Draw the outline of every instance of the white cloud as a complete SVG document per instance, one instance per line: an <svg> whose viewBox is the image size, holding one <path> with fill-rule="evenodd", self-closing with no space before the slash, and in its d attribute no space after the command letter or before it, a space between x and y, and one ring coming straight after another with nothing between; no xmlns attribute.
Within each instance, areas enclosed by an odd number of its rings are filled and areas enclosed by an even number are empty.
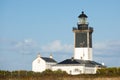
<svg viewBox="0 0 120 80"><path fill-rule="evenodd" d="M33 52L37 50L38 48L37 44L36 43L36 42L31 39L25 39L25 40L18 42L13 46L13 50L17 50L16 51L24 54L28 54Z"/></svg>
<svg viewBox="0 0 120 80"><path fill-rule="evenodd" d="M16 43L15 47L24 47L22 48L27 47L34 47L35 46L35 42L31 39L26 39L22 41Z"/></svg>
<svg viewBox="0 0 120 80"><path fill-rule="evenodd" d="M120 64L119 62L116 64L115 62L119 61L120 61L120 41L105 41L103 42L98 42L94 44L93 45L93 56L95 57L93 57L95 61L99 62L101 62L99 63L104 62L106 66L119 66Z"/></svg>
<svg viewBox="0 0 120 80"><path fill-rule="evenodd" d="M113 54L114 55L118 55L119 52L120 54L120 41L106 41L104 42L100 42L93 44L94 53L96 54L107 55L108 55L108 56Z"/></svg>
<svg viewBox="0 0 120 80"><path fill-rule="evenodd" d="M38 53L39 50L41 53L41 55L45 56L49 56L50 53L53 52L55 59L55 60L59 60L60 61L73 56L73 50L74 48L72 44L64 44L59 40L55 40L47 44L45 44L42 46L37 43L39 42L37 42L32 39L27 39L20 41L5 39L0 39L0 50L1 54L3 53L3 56L1 56L2 58L5 54L4 53L13 53L18 54L19 52L20 56L22 54L29 54L33 53L34 54ZM113 62L120 61L120 41L103 41L105 42L101 42L93 43L93 56L95 57L93 57L95 61L101 62L105 62L105 65L110 65L108 66L115 65L119 65L120 63L115 63ZM7 51L8 52L1 52L3 51ZM69 54L64 54L64 53L68 53ZM57 53L59 54L56 54Z"/></svg>
<svg viewBox="0 0 120 80"><path fill-rule="evenodd" d="M12 40L6 39L2 40L4 39L0 39L0 43L2 43L2 47L0 44L0 50L10 52L20 53L27 54L34 53L38 53L38 51L45 53L43 52L50 52L48 53L55 52L68 52L66 53L71 52L69 53L73 52L73 45L71 44L62 44L60 40L55 40L50 43L49 43L45 45L45 44L42 46L37 43L37 42L32 39L25 39L21 41Z"/></svg>
<svg viewBox="0 0 120 80"><path fill-rule="evenodd" d="M92 45L94 45L94 48L101 49L108 48L112 48L114 46L115 47L116 45L116 47L120 46L120 41L107 41L103 42L98 42Z"/></svg>
<svg viewBox="0 0 120 80"><path fill-rule="evenodd" d="M62 44L60 40L56 40L52 42L47 44L47 45L42 46L41 48L43 52L72 52L73 50L73 45L69 44Z"/></svg>

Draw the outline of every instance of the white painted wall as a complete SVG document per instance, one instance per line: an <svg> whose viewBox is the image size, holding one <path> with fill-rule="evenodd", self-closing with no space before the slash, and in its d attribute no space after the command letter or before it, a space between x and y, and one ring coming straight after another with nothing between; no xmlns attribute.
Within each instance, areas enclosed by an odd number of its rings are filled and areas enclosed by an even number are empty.
<svg viewBox="0 0 120 80"><path fill-rule="evenodd" d="M37 57L32 63L32 71L37 72L44 72L42 71L46 70L46 63L41 57Z"/></svg>
<svg viewBox="0 0 120 80"><path fill-rule="evenodd" d="M63 71L65 71L69 74L75 75L79 74L83 74L84 70L84 66L78 66L72 65L74 66L70 65L69 66L67 65L55 65L57 66L53 66L52 69L54 71L59 70L59 69Z"/></svg>
<svg viewBox="0 0 120 80"><path fill-rule="evenodd" d="M48 62L46 64L46 69L52 69L52 66L57 64L58 63Z"/></svg>
<svg viewBox="0 0 120 80"><path fill-rule="evenodd" d="M53 66L52 69L53 71L60 70L65 71L69 74L73 75L84 74L96 74L97 68L95 67L87 67L79 65L55 65L57 66Z"/></svg>
<svg viewBox="0 0 120 80"><path fill-rule="evenodd" d="M92 48L74 48L74 59L79 59L88 60L92 60Z"/></svg>
<svg viewBox="0 0 120 80"><path fill-rule="evenodd" d="M85 70L84 70L86 74L96 74L97 68L95 67L85 67Z"/></svg>

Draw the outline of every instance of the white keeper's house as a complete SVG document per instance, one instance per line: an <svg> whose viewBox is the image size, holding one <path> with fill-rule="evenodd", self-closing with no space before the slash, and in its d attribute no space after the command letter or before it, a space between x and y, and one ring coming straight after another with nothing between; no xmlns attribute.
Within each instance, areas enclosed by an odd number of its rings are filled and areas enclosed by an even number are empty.
<svg viewBox="0 0 120 80"><path fill-rule="evenodd" d="M37 59L34 60L32 64L32 71L37 72L41 72L47 69L50 69L54 71L56 70L60 70L65 71L69 74L73 75L84 74L95 74L98 68L99 69L105 67L105 66L92 60L92 38L93 28L91 27L89 27L89 25L87 21L88 16L82 12L78 17L79 21L78 19L77 27L73 28L74 36L74 53L72 58L68 59L66 59L58 63L52 58L52 55L50 58L40 57L40 55L38 55Z"/></svg>
<svg viewBox="0 0 120 80"><path fill-rule="evenodd" d="M32 71L37 72L42 72L46 70L47 69L52 69L52 66L57 64L57 63L53 58L51 54L50 57L41 57L39 53L37 57L32 63Z"/></svg>

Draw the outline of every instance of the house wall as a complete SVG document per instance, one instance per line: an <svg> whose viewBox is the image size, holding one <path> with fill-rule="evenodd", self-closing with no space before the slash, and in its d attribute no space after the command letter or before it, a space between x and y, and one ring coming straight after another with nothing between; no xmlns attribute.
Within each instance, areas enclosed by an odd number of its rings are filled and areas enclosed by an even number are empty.
<svg viewBox="0 0 120 80"><path fill-rule="evenodd" d="M53 66L52 69L53 71L60 70L65 71L69 74L75 75L84 73L84 66L69 65L68 66L66 65L55 65L57 66Z"/></svg>
<svg viewBox="0 0 120 80"><path fill-rule="evenodd" d="M96 74L97 68L95 67L85 67L85 71L84 69L85 72L83 73L88 74Z"/></svg>
<svg viewBox="0 0 120 80"><path fill-rule="evenodd" d="M42 71L46 70L46 62L41 58L39 57L33 61L32 64L32 71L37 72L44 72Z"/></svg>
<svg viewBox="0 0 120 80"><path fill-rule="evenodd" d="M87 67L79 65L55 65L57 66L53 66L52 69L53 71L58 70L66 71L67 73L72 75L85 74L96 74L97 68L95 67Z"/></svg>
<svg viewBox="0 0 120 80"><path fill-rule="evenodd" d="M48 62L46 64L46 69L52 69L52 66L57 64L58 63Z"/></svg>

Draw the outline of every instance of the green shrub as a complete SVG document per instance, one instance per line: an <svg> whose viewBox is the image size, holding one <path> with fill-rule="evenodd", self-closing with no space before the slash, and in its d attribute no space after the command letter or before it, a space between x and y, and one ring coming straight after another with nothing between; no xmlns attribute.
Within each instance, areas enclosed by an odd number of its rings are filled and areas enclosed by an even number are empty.
<svg viewBox="0 0 120 80"><path fill-rule="evenodd" d="M97 70L97 74L101 75L114 76L119 76L120 74L120 68L117 68L113 67L111 68L107 68L99 69Z"/></svg>

